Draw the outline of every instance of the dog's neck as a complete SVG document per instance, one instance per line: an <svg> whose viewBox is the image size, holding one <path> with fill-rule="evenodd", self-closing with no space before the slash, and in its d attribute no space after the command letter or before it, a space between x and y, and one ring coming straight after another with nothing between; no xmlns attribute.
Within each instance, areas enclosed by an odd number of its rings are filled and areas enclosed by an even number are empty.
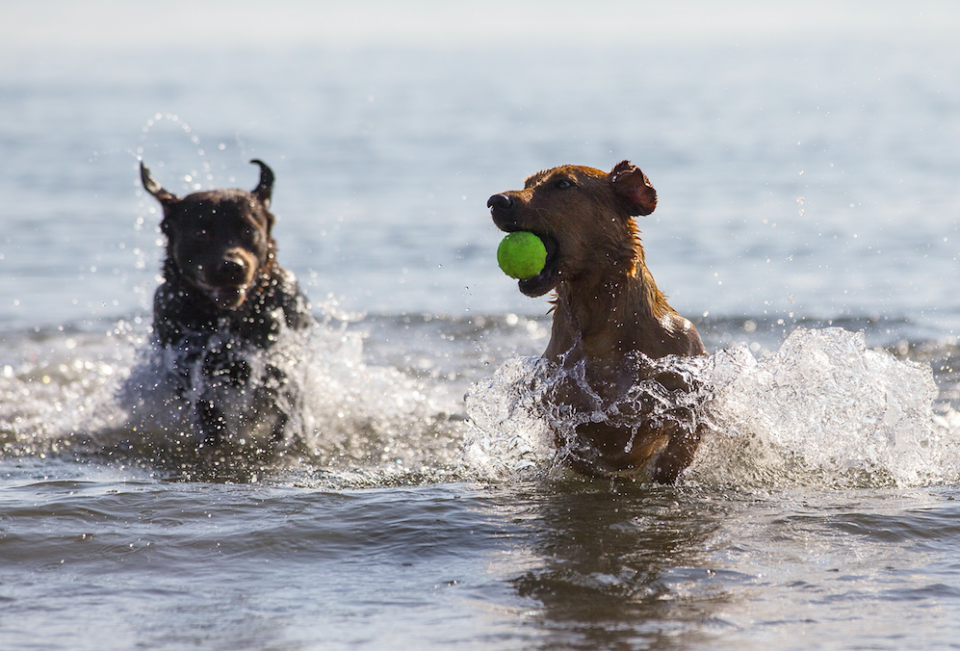
<svg viewBox="0 0 960 651"><path fill-rule="evenodd" d="M629 238L624 238L627 245L611 264L616 271L607 269L559 283L553 309L554 317L552 337L544 356L557 362L572 364L584 359L596 370L603 373L603 368L614 374L621 366L627 353L640 351L652 358L659 358L671 354L693 354L685 333L677 331L676 324L685 322L669 305L646 266L638 234L634 231Z"/></svg>

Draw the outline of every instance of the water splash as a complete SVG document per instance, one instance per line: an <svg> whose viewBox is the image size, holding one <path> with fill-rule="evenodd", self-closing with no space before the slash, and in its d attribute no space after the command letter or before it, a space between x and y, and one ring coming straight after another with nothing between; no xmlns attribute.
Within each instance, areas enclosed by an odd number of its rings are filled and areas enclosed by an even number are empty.
<svg viewBox="0 0 960 651"><path fill-rule="evenodd" d="M322 468L324 473L354 472L366 486L372 473L395 483L400 476L423 474L423 468L442 469L458 464L463 421L459 397L450 394L445 384L410 376L392 367L368 365L363 359L363 334L348 330L346 323L332 319L301 332L283 331L270 351L241 349L233 352L250 367L252 379L268 364L282 368L298 399L286 428L288 436L280 443L271 442L262 424L249 417L257 394L257 380L243 387L218 386L229 428L224 445L198 451L196 418L191 406L193 395L180 389L183 373L199 374L199 361L184 369L184 356L156 345L149 334L120 333L106 340L91 335L97 344L95 353L80 346L69 350L61 338L47 359L6 366L0 377L0 441L5 455L85 454L170 470L188 477L247 479L299 465L311 471Z"/></svg>
<svg viewBox="0 0 960 651"><path fill-rule="evenodd" d="M493 379L480 382L467 394L467 410L475 429L465 443L465 458L467 463L494 479L541 473L563 472L567 456L590 457L576 431L581 424L606 422L622 430L637 432L647 423L677 422L682 430L693 432L704 419L703 407L710 390L700 379L708 358L670 356L655 361L640 354L634 361L636 382L614 401L604 401L589 385L583 363L566 370L540 358L517 358L500 367ZM573 410L554 398L557 392L565 392L575 386L593 405L592 409Z"/></svg>
<svg viewBox="0 0 960 651"><path fill-rule="evenodd" d="M743 345L717 354L706 381L717 387L710 408L719 432L703 445L690 476L703 481L730 481L742 484L815 484L859 486L888 485L911 486L956 481L959 430L933 411L937 390L929 364L898 360L885 351L867 350L863 333L851 333L838 328L818 330L798 329L790 335L777 353L757 361Z"/></svg>
<svg viewBox="0 0 960 651"><path fill-rule="evenodd" d="M492 379L484 379L473 386L466 396L466 406L472 428L464 443L464 461L487 479L499 479L533 473L548 465L556 453L548 420L542 410L541 392L534 390L540 378L548 378L553 371L550 364L544 359L526 357L511 359L500 366Z"/></svg>
<svg viewBox="0 0 960 651"><path fill-rule="evenodd" d="M0 443L3 455L57 455L134 465L184 478L239 481L262 480L327 487L415 484L453 479L473 481L569 475L553 442L587 420L670 417L676 398L642 381L615 404L577 415L549 401L561 378L554 366L537 357L514 358L468 391L464 413L459 380L364 362L363 334L345 320L332 318L303 333L285 332L271 352L246 351L248 364L279 364L302 396L283 443L271 445L244 433L242 420L250 395L233 396L233 435L226 445L198 454L192 420L171 384L176 358L153 344L145 325L120 321L104 336L103 331L32 332L3 341L4 366L0 367ZM682 481L710 485L767 486L796 485L834 486L923 485L956 481L960 475L960 414L943 405L933 409L937 393L929 365L899 361L886 352L867 350L862 335L835 329L795 331L776 353L757 360L744 344L708 357L658 360L659 371L684 374L703 389L690 400L704 403L695 416L713 423L714 433L706 439Z"/></svg>
<svg viewBox="0 0 960 651"><path fill-rule="evenodd" d="M451 464L457 457L457 431L461 424L453 409L457 403L441 385L415 379L391 367L370 366L363 362L362 334L347 331L344 323L334 326L327 322L300 332L284 330L269 351L241 349L236 353L249 365L251 381L241 387L227 386L216 387L228 421L226 451L276 458L286 456L314 466L337 469L364 467L416 468L421 466ZM174 440L197 441L197 429L190 396L179 400L175 387L182 363L175 352L154 345L134 370L131 385L145 390L134 392L134 401L123 400L125 408L138 417L134 422L143 439L158 443ZM290 416L282 442L273 442L269 421L257 405L259 387L256 379L262 370L271 366L283 370L286 387L270 394L294 396L280 406ZM194 386L202 386L201 377Z"/></svg>
<svg viewBox="0 0 960 651"><path fill-rule="evenodd" d="M693 374L706 388L692 396L695 401L706 400L700 417L715 431L704 442L683 481L700 483L769 486L814 484L856 486L933 484L957 480L960 455L960 416L949 411L938 416L932 409L937 390L929 365L898 360L887 352L867 350L863 334L838 329L808 330L801 328L792 333L777 353L757 361L744 344L701 360L666 358L655 362L660 371ZM468 396L467 408L475 430L467 437L466 460L496 479L559 471L563 454L552 445L554 432L569 432L585 419L623 419L623 400L601 412L576 415L548 403L549 390L562 372L541 359L525 358L505 363L493 378L476 384ZM659 401L642 416L668 414L672 407L654 387L640 382L627 395L633 402Z"/></svg>

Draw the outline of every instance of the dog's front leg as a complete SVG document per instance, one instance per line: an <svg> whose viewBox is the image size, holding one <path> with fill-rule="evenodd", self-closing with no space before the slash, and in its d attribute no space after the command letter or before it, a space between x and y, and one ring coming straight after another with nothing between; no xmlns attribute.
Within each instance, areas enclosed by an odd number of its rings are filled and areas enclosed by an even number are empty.
<svg viewBox="0 0 960 651"><path fill-rule="evenodd" d="M274 442L279 442L285 440L287 424L290 420L292 410L297 409L298 393L291 387L285 372L273 364L268 364L264 371L263 382L258 389L256 404L256 417L262 419L271 419L271 437Z"/></svg>
<svg viewBox="0 0 960 651"><path fill-rule="evenodd" d="M225 422L222 410L215 405L214 401L206 398L200 398L197 402L196 408L202 440L201 447L211 447L219 445L223 438L223 433L225 429Z"/></svg>

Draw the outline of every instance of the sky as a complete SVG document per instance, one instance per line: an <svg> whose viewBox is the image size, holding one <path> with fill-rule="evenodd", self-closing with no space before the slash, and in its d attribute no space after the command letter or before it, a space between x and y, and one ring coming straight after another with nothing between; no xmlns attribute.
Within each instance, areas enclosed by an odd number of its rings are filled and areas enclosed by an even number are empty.
<svg viewBox="0 0 960 651"><path fill-rule="evenodd" d="M817 0L795 1L773 0L683 0L676 2L636 0L548 1L489 0L482 2L430 0L336 2L292 0L253 1L247 0L166 0L162 2L132 2L128 0L12 0L0 4L0 51L187 47L208 45L274 47L317 45L347 47L370 45L489 46L530 43L619 44L688 40L693 42L835 38L839 36L921 40L953 38L960 30L960 3L940 0L907 1Z"/></svg>

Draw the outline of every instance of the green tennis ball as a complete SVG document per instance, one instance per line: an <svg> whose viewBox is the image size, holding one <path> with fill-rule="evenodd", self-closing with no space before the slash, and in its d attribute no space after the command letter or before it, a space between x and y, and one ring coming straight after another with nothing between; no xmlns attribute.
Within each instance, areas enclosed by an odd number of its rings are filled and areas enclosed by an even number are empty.
<svg viewBox="0 0 960 651"><path fill-rule="evenodd" d="M546 249L540 238L530 232L514 232L507 235L500 244L497 251L497 257L498 265L505 274L515 279L529 279L540 273L544 269L546 258Z"/></svg>

